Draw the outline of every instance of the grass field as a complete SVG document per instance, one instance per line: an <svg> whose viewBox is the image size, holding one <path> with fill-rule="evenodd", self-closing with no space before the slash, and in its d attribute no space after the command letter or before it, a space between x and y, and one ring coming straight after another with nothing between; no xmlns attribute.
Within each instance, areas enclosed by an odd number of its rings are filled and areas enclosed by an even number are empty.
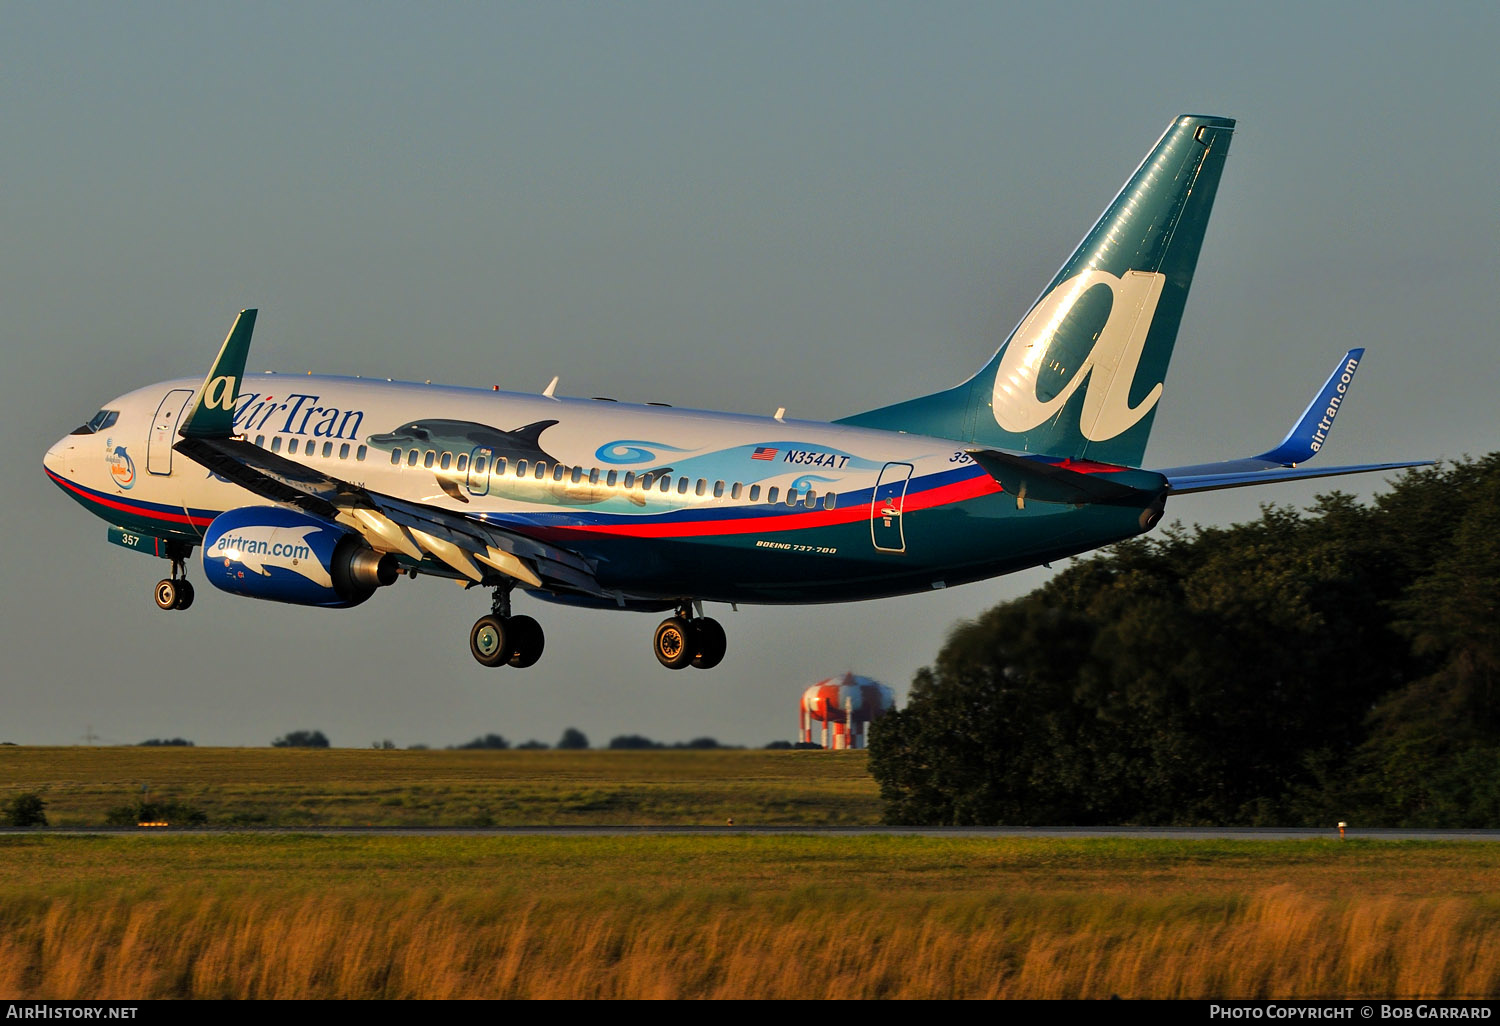
<svg viewBox="0 0 1500 1026"><path fill-rule="evenodd" d="M1500 846L1441 843L990 839L861 836L392 837L165 835L0 837L0 996L27 998L276 997L649 997L896 998L953 997L1496 997L1500 990Z"/></svg>
<svg viewBox="0 0 1500 1026"><path fill-rule="evenodd" d="M259 749L0 746L0 803L24 791L42 794L50 824L58 826L102 825L109 809L138 801L146 785L153 800L182 802L207 814L209 825L344 826L624 825L719 825L731 816L745 825L850 825L878 823L881 805L862 752L732 750L598 751L386 751L351 749Z"/></svg>

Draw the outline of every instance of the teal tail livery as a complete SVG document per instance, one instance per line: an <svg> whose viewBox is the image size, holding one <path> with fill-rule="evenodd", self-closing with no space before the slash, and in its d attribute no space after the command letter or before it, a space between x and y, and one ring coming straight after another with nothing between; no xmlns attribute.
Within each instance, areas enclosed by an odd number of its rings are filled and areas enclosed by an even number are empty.
<svg viewBox="0 0 1500 1026"><path fill-rule="evenodd" d="M1049 456L1140 466L1234 129L1232 119L1183 115L1174 121L988 364L970 380L949 390L845 419L842 423L958 439L977 445Z"/></svg>
<svg viewBox="0 0 1500 1026"><path fill-rule="evenodd" d="M984 580L1149 532L1173 496L1263 483L1427 465L1422 461L1336 466L1310 465L1327 443L1365 350L1346 352L1280 443L1255 457L1159 470L1141 467L1235 122L1223 117L1177 117L984 368L957 387L830 423L556 396L555 381L539 394L332 376L245 374L257 311L241 311L207 374L142 386L117 397L45 453L44 470L58 488L107 524L108 541L169 563L153 594L161 610L185 610L195 601L187 571L196 551L203 579L228 595L338 610L362 604L402 579L441 578L488 590L489 606L469 629L469 652L482 666L528 667L542 657L546 634L537 618L513 609L514 597L593 608L666 612L650 643L661 666L711 668L726 656L728 638L704 604L841 602L906 594Z"/></svg>

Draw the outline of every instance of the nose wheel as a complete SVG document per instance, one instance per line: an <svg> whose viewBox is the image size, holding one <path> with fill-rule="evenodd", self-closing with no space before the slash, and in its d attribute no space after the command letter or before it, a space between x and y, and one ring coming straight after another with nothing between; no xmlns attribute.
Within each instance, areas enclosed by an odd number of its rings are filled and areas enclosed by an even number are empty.
<svg viewBox="0 0 1500 1026"><path fill-rule="evenodd" d="M727 646L727 638L722 626L712 618L691 616L685 611L679 611L678 615L663 621L656 630L653 641L653 651L660 663L670 669L680 669L691 665L700 669L709 669L718 665L724 657Z"/></svg>
<svg viewBox="0 0 1500 1026"><path fill-rule="evenodd" d="M471 628L470 641L471 655L482 665L493 667L508 665L519 668L532 667L540 658L546 645L542 626L533 618L525 615L513 616L509 614L509 593L497 589L492 613L478 619Z"/></svg>
<svg viewBox="0 0 1500 1026"><path fill-rule="evenodd" d="M185 610L191 606L195 595L193 585L185 578L185 568L183 559L173 559L171 576L158 582L155 587L154 598L158 607L164 610Z"/></svg>

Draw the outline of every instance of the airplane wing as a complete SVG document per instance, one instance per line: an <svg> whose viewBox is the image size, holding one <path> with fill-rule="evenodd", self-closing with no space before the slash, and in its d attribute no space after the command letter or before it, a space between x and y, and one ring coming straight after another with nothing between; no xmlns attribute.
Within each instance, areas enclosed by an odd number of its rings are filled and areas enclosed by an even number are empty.
<svg viewBox="0 0 1500 1026"><path fill-rule="evenodd" d="M361 533L376 551L398 552L417 562L429 554L478 584L494 570L533 588L555 588L614 598L596 580L594 563L580 553L507 528L436 507L375 492L318 471L237 438L184 437L173 448L209 470L264 498L345 524Z"/></svg>
<svg viewBox="0 0 1500 1026"><path fill-rule="evenodd" d="M477 584L498 572L533 588L558 589L624 601L625 597L603 589L596 577L594 563L579 553L476 518L374 492L260 448L233 435L233 410L256 320L256 309L246 309L239 314L197 395L193 409L182 423L175 449L212 472L260 496L343 524L359 532L376 551L399 553L418 563L430 555Z"/></svg>
<svg viewBox="0 0 1500 1026"><path fill-rule="evenodd" d="M1415 461L1311 468L1300 465L1311 459L1325 444L1333 422L1346 397L1364 350L1359 348L1347 352L1302 415L1278 446L1258 456L1244 459L1163 469L1156 471L1167 478L1172 495L1247 486L1280 481L1319 478L1432 465L1433 461Z"/></svg>

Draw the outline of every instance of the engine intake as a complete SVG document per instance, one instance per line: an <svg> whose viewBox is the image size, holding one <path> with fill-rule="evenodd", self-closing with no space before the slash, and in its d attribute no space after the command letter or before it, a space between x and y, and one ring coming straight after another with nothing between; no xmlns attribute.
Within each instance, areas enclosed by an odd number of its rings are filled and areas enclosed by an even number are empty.
<svg viewBox="0 0 1500 1026"><path fill-rule="evenodd" d="M374 552L359 534L343 526L300 511L278 507L240 507L215 517L203 539L203 568L208 581L222 590L245 596L295 604L341 608L356 605L368 599L378 588L392 584L401 572L395 554Z"/></svg>

